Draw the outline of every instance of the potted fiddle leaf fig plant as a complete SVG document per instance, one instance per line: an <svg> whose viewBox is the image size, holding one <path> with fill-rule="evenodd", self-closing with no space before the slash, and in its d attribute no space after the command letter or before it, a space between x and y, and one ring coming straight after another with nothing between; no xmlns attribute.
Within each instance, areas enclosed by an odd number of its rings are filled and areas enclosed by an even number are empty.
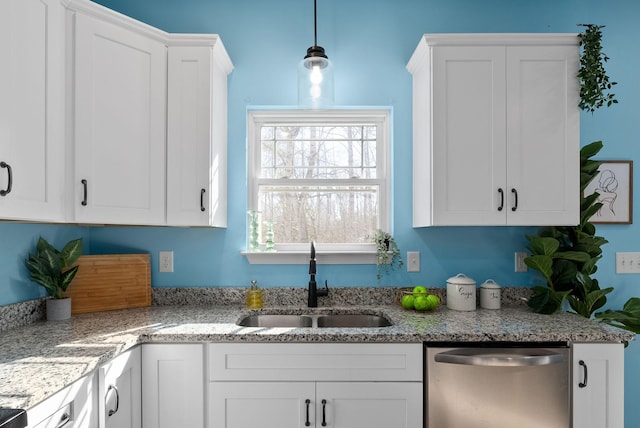
<svg viewBox="0 0 640 428"><path fill-rule="evenodd" d="M403 262L400 251L392 235L391 234L380 229L377 229L374 239L376 245L377 261L377 278L381 280L383 272L387 273L395 267L400 268L403 266Z"/></svg>
<svg viewBox="0 0 640 428"><path fill-rule="evenodd" d="M79 266L73 266L82 252L82 238L69 241L62 249L58 250L42 237L40 237L37 244L35 253L29 255L24 263L29 271L31 280L41 285L50 297L46 302L47 320L54 320L68 319L71 315L71 298L63 295L77 274Z"/></svg>

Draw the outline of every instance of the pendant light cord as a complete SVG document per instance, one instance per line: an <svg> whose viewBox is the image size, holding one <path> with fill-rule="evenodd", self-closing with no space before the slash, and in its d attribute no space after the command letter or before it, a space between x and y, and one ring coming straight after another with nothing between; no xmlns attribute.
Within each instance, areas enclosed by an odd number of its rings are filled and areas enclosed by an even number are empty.
<svg viewBox="0 0 640 428"><path fill-rule="evenodd" d="M317 0L314 0L314 46L317 46Z"/></svg>

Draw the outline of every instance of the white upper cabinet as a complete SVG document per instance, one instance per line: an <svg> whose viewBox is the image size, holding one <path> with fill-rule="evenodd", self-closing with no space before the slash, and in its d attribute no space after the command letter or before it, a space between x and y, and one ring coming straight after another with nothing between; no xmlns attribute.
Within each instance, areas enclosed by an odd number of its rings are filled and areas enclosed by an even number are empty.
<svg viewBox="0 0 640 428"><path fill-rule="evenodd" d="M576 34L445 34L423 36L407 67L413 76L413 227L459 225L571 225L579 222L579 92L577 74L579 59L578 39Z"/></svg>
<svg viewBox="0 0 640 428"><path fill-rule="evenodd" d="M227 76L233 67L218 35L170 34L85 0L68 0L72 43L74 99L68 101L72 105L75 166L73 181L73 210L76 222L87 223L226 227Z"/></svg>
<svg viewBox="0 0 640 428"><path fill-rule="evenodd" d="M160 225L165 223L166 79L166 47L160 36L144 25L97 8L95 16L80 10L72 15L74 35L73 40L75 96L74 109L75 176L73 185L75 221L86 223L132 224Z"/></svg>
<svg viewBox="0 0 640 428"><path fill-rule="evenodd" d="M174 35L170 36L168 52L167 187L167 224L181 226L204 226L227 227L226 181L227 123L227 77L233 67L219 37L212 35Z"/></svg>
<svg viewBox="0 0 640 428"><path fill-rule="evenodd" d="M64 186L65 182L64 97L64 9L58 0L1 0L0 5L0 55L2 62L0 69L0 219L63 221L65 216Z"/></svg>

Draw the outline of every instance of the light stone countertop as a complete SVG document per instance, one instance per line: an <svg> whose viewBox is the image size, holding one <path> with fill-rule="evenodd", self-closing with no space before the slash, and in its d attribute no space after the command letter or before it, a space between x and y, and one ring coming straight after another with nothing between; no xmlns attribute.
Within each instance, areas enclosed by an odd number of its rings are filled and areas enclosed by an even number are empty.
<svg viewBox="0 0 640 428"><path fill-rule="evenodd" d="M536 342L618 342L634 339L632 333L564 312L553 315L542 315L534 313L525 306L506 306L499 310L480 309L469 312L450 311L444 305L434 311L424 313L404 310L397 305L328 307L313 309L297 306L276 306L256 311L250 311L240 306L161 306L75 315L68 321L40 322L0 332L0 407L29 408L61 389L93 371L119 354L140 343L247 342L279 342L318 343L322 342L369 343L418 343L426 341L480 342L491 341ZM368 329L310 328L276 328L240 327L235 323L246 314L257 313L364 313L384 315L394 323L389 327Z"/></svg>

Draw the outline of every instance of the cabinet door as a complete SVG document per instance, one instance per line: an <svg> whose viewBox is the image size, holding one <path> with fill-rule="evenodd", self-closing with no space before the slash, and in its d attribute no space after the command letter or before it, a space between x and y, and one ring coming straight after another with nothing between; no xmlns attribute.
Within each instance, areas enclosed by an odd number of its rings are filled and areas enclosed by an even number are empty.
<svg viewBox="0 0 640 428"><path fill-rule="evenodd" d="M166 428L181 427L204 428L204 371L203 344L145 344L142 348L142 376L143 392L142 411L145 428Z"/></svg>
<svg viewBox="0 0 640 428"><path fill-rule="evenodd" d="M27 428L58 428L62 427L69 428L93 428L97 426L98 415L97 400L97 383L95 373L77 381L28 410L27 414L28 422Z"/></svg>
<svg viewBox="0 0 640 428"><path fill-rule="evenodd" d="M578 80L576 76L578 65L578 46L521 46L507 48L507 145L508 223L512 225L576 225L579 221L579 135ZM515 211L511 210L516 204L517 193L517 207Z"/></svg>
<svg viewBox="0 0 640 428"><path fill-rule="evenodd" d="M396 382L318 382L316 388L316 427L325 426L340 428L366 427L371 428L423 428L423 394L422 383Z"/></svg>
<svg viewBox="0 0 640 428"><path fill-rule="evenodd" d="M139 346L117 357L99 369L99 400L100 428L141 428L141 355Z"/></svg>
<svg viewBox="0 0 640 428"><path fill-rule="evenodd" d="M461 46L433 47L433 79L431 83L433 98L432 160L430 165L425 165L414 159L414 168L425 169L433 168L431 189L422 189L420 183L414 183L415 193L427 195L432 192L433 225L467 225L504 224L506 209L499 209L506 197L505 142L505 47Z"/></svg>
<svg viewBox="0 0 640 428"><path fill-rule="evenodd" d="M0 218L51 221L64 221L65 146L64 129L64 12L58 0L3 0L0 4L0 56L3 60L0 69Z"/></svg>
<svg viewBox="0 0 640 428"><path fill-rule="evenodd" d="M209 428L245 428L250 427L273 428L298 428L306 426L320 426L315 420L315 384L311 382L215 382L210 384L209 405ZM365 426L357 424L352 427Z"/></svg>
<svg viewBox="0 0 640 428"><path fill-rule="evenodd" d="M79 222L122 224L165 224L165 187L166 45L147 34L76 12L75 19L75 179L75 220Z"/></svg>
<svg viewBox="0 0 640 428"><path fill-rule="evenodd" d="M574 344L572 361L573 379L572 383L573 399L573 426L583 428L624 428L624 348L622 344Z"/></svg>
<svg viewBox="0 0 640 428"><path fill-rule="evenodd" d="M207 226L226 227L226 170L227 118L226 111L227 89L227 72L214 62L212 46L193 47L179 46L168 48L168 88L167 157L167 221L168 225L191 226Z"/></svg>

